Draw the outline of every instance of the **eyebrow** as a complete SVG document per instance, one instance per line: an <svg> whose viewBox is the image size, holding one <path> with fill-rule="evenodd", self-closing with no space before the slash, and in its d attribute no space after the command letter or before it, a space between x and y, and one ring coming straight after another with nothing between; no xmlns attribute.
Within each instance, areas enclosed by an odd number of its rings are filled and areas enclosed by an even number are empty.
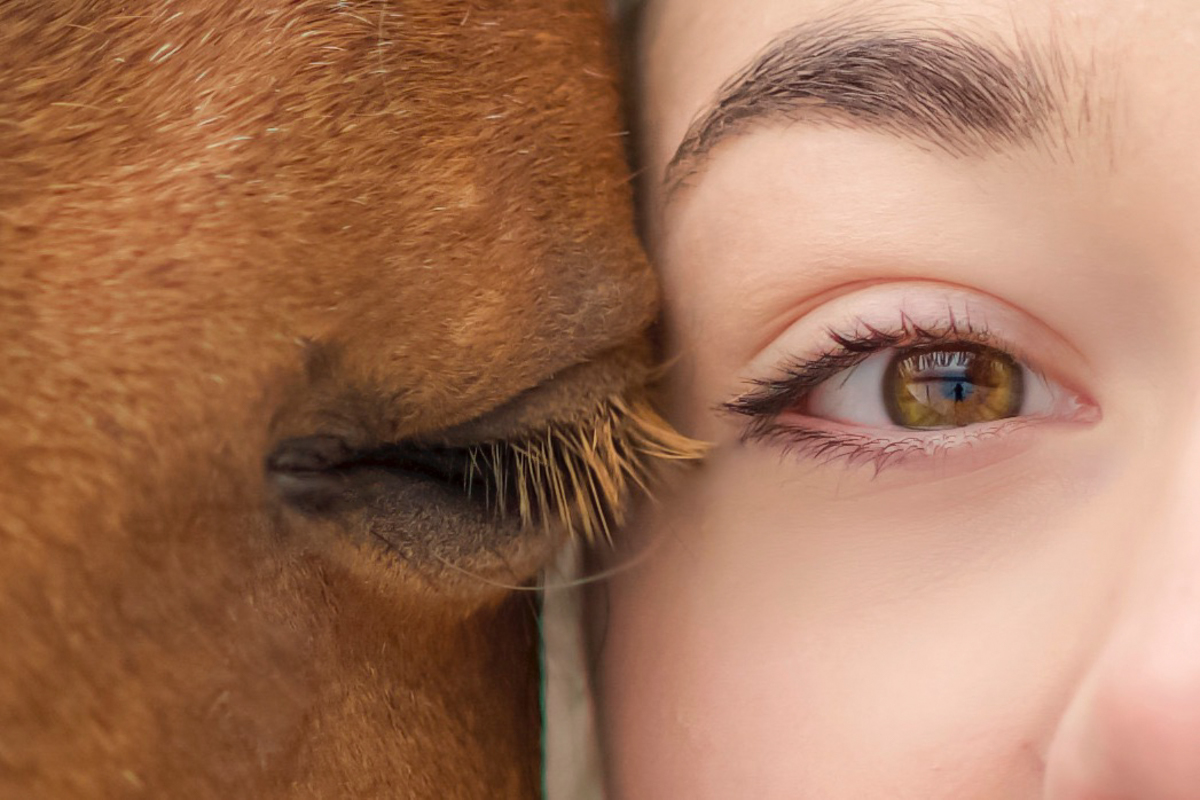
<svg viewBox="0 0 1200 800"><path fill-rule="evenodd" d="M984 43L964 35L940 30L902 31L874 29L866 25L841 20L803 25L784 34L719 89L714 100L697 116L665 170L664 182L670 194L700 170L718 143L765 123L811 121L879 130L928 142L958 156L995 152L1033 142L1055 143L1065 128L1065 62L1061 53L1022 43L1016 48Z"/></svg>

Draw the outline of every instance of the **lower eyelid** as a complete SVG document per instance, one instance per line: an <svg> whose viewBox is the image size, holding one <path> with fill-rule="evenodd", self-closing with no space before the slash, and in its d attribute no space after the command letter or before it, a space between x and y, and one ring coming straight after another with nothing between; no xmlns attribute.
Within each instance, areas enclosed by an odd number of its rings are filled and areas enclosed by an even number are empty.
<svg viewBox="0 0 1200 800"><path fill-rule="evenodd" d="M810 417L794 417L784 414L753 438L779 448L790 458L822 466L839 464L851 468L865 468L875 475L894 468L909 470L952 468L956 474L966 473L1011 456L1033 444L1038 438L1039 429L1073 423L1043 416L1024 416L959 428L936 431L916 431L905 429L866 431Z"/></svg>

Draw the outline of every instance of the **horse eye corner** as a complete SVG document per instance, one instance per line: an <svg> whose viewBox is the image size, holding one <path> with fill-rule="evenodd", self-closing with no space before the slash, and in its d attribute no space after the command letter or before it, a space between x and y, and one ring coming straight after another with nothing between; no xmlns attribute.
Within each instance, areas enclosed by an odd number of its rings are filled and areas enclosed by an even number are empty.
<svg viewBox="0 0 1200 800"><path fill-rule="evenodd" d="M354 457L353 451L343 439L328 434L284 439L277 444L266 458L265 467L269 483L274 486L284 504L307 514L322 514L334 511L345 490L347 481L344 469Z"/></svg>

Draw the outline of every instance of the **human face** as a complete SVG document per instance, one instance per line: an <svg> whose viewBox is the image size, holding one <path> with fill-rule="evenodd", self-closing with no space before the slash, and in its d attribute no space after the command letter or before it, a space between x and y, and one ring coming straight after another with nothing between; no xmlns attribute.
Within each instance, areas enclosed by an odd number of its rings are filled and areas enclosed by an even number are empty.
<svg viewBox="0 0 1200 800"><path fill-rule="evenodd" d="M648 238L665 286L669 414L684 432L714 443L710 458L641 511L609 566L621 568L594 604L600 658L597 679L614 798L1052 798L1056 800L1190 800L1200 797L1200 262L1200 58L1200 6L1192 0L975 0L968 2L833 0L658 0L645 23L640 70Z"/></svg>

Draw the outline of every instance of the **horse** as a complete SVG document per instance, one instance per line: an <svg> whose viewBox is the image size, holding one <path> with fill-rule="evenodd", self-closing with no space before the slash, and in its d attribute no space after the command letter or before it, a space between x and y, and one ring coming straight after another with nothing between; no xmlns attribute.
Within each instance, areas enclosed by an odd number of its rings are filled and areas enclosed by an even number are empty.
<svg viewBox="0 0 1200 800"><path fill-rule="evenodd" d="M538 630L532 580L568 537L602 540L661 461L693 458L696 450L653 413L645 387L654 375L646 332L656 313L656 283L635 236L616 84L603 8L587 0L6 0L0 8L0 798L525 798L539 795Z"/></svg>

